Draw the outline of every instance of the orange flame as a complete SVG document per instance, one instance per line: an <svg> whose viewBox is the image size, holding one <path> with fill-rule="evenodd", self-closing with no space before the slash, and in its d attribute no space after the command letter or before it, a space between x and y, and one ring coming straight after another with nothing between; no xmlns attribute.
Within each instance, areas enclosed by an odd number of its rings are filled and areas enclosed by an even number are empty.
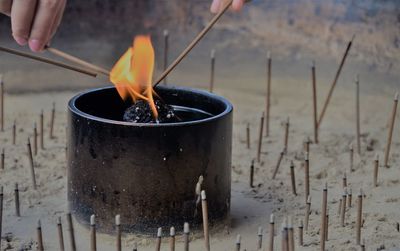
<svg viewBox="0 0 400 251"><path fill-rule="evenodd" d="M128 49L113 67L110 73L110 80L115 86L121 98L125 100L131 98L133 102L135 102L140 99L144 100L148 102L153 113L154 118L158 118L158 113L154 102L153 95L152 79L155 61L155 56L154 49L151 42L150 36L145 36L141 35L134 38L133 46Z"/></svg>

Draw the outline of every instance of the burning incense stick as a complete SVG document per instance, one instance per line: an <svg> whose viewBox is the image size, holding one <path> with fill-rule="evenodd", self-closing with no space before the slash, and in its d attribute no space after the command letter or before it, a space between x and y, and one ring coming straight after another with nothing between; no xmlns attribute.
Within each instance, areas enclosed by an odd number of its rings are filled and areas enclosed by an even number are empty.
<svg viewBox="0 0 400 251"><path fill-rule="evenodd" d="M20 212L20 208L19 193L18 183L15 183L14 195L15 199L15 208L16 216L19 217L21 216Z"/></svg>
<svg viewBox="0 0 400 251"><path fill-rule="evenodd" d="M30 165L31 173L32 182L34 190L38 189L37 188L36 180L35 175L34 164L32 151L29 136L27 142L27 146L29 161Z"/></svg>
<svg viewBox="0 0 400 251"><path fill-rule="evenodd" d="M246 135L247 149L250 149L250 127L249 123L247 123L246 130Z"/></svg>
<svg viewBox="0 0 400 251"><path fill-rule="evenodd" d="M259 226L257 234L258 238L257 245L258 250L262 250L263 234L263 229L264 228L260 227Z"/></svg>
<svg viewBox="0 0 400 251"><path fill-rule="evenodd" d="M211 61L210 78L210 82L209 91L212 92L213 92L214 87L214 83L215 67L215 50L213 50L215 49L211 50Z"/></svg>
<svg viewBox="0 0 400 251"><path fill-rule="evenodd" d="M250 181L249 185L250 183L250 188L253 188L254 187L253 183L254 179L254 160L251 161L250 170Z"/></svg>
<svg viewBox="0 0 400 251"><path fill-rule="evenodd" d="M290 120L288 116L286 123L285 124L285 131L284 144L286 151L288 148L288 142L289 134Z"/></svg>
<svg viewBox="0 0 400 251"><path fill-rule="evenodd" d="M156 249L154 250L159 251L160 251L162 238L162 228L160 227L159 229L158 227L157 234Z"/></svg>
<svg viewBox="0 0 400 251"><path fill-rule="evenodd" d="M325 114L326 110L331 98L336 85L342 69L347 57L353 42L355 36L353 35L352 39L349 42L338 69L335 76L334 80L329 91L328 95L326 99L322 110L319 117L318 124L318 128L320 128L323 118Z"/></svg>
<svg viewBox="0 0 400 251"><path fill-rule="evenodd" d="M189 223L185 222L184 225L184 251L189 251L190 235Z"/></svg>
<svg viewBox="0 0 400 251"><path fill-rule="evenodd" d="M310 147L311 141L310 137L306 137L308 138L304 141L304 151L308 153L310 152Z"/></svg>
<svg viewBox="0 0 400 251"><path fill-rule="evenodd" d="M76 251L76 244L74 230L72 218L72 216L70 212L69 212L66 214L68 226L68 230L70 239L70 246L72 251Z"/></svg>
<svg viewBox="0 0 400 251"><path fill-rule="evenodd" d="M374 187L377 187L378 185L378 178L379 162L379 156L380 155L376 154L374 164L374 168L373 181ZM4 152L4 149L3 150Z"/></svg>
<svg viewBox="0 0 400 251"><path fill-rule="evenodd" d="M349 146L350 160L350 172L353 172L354 170L354 150L352 142Z"/></svg>
<svg viewBox="0 0 400 251"><path fill-rule="evenodd" d="M37 230L37 234L38 250L40 251L44 251L44 247L43 243L42 232L41 222L42 221L38 220Z"/></svg>
<svg viewBox="0 0 400 251"><path fill-rule="evenodd" d="M352 190L350 187L348 190L347 197L348 201L347 204L350 209L352 206Z"/></svg>
<svg viewBox="0 0 400 251"><path fill-rule="evenodd" d="M208 24L197 36L188 46L178 57L161 75L154 84L154 88L156 86L171 72L185 57L197 44L207 33L213 26L222 16L229 8L234 0L228 0L222 9Z"/></svg>
<svg viewBox="0 0 400 251"><path fill-rule="evenodd" d="M272 214L270 215L269 232L269 246L268 251L273 251L274 249L274 242L275 228L274 215Z"/></svg>
<svg viewBox="0 0 400 251"><path fill-rule="evenodd" d="M313 111L314 137L314 141L317 145L318 143L318 121L317 98L316 79L316 72L315 65L315 61L313 61L311 69L312 81L313 99Z"/></svg>
<svg viewBox="0 0 400 251"><path fill-rule="evenodd" d="M3 147L0 157L0 169L3 170L5 169L5 151Z"/></svg>
<svg viewBox="0 0 400 251"><path fill-rule="evenodd" d="M325 241L328 241L328 237L329 229L328 231L329 227L329 214L327 210L326 218L325 233Z"/></svg>
<svg viewBox="0 0 400 251"><path fill-rule="evenodd" d="M1 51L31 59L45 63L53 65L60 67L77 72L88 75L94 77L98 76L95 72L80 68L70 65L57 61L38 56L20 51L8 48L2 47L0 45L0 51Z"/></svg>
<svg viewBox="0 0 400 251"><path fill-rule="evenodd" d="M288 231L288 250L291 251L295 251L294 235L294 231L292 221L292 217L289 216L288 219L288 223L287 227Z"/></svg>
<svg viewBox="0 0 400 251"><path fill-rule="evenodd" d="M362 217L362 210L363 196L363 192L361 188L360 191L358 195L357 208L357 212L356 229L356 244L359 245L360 245L361 235Z"/></svg>
<svg viewBox="0 0 400 251"><path fill-rule="evenodd" d="M389 157L392 139L394 125L395 123L396 114L397 110L397 106L399 97L399 93L396 93L394 100L393 108L392 110L392 114L390 122L390 127L388 133L387 144L386 144L384 160L384 165L385 167L389 167L388 164Z"/></svg>
<svg viewBox="0 0 400 251"><path fill-rule="evenodd" d="M210 251L210 245L209 234L208 215L208 207L206 197L206 193L203 189L201 192L202 205L202 209L203 227L205 243L205 247L207 251Z"/></svg>
<svg viewBox="0 0 400 251"><path fill-rule="evenodd" d="M320 249L321 251L325 251L326 233L326 229L327 221L326 223L327 208L327 204L328 190L327 183L325 183L323 190L322 208L321 211L321 220L320 239Z"/></svg>
<svg viewBox="0 0 400 251"><path fill-rule="evenodd" d="M305 166L304 164L305 170L305 197L307 202L308 197L310 193L310 189L309 174L310 170L309 169L309 155L307 151L305 154Z"/></svg>
<svg viewBox="0 0 400 251"><path fill-rule="evenodd" d="M286 151L285 147L281 152L277 163L272 176L272 179L275 179L276 176L281 163L284 155Z"/></svg>
<svg viewBox="0 0 400 251"><path fill-rule="evenodd" d="M345 187L342 195L342 200L341 215L340 213L341 219L341 226L344 227L345 227L345 223L346 207L346 201L347 191Z"/></svg>
<svg viewBox="0 0 400 251"><path fill-rule="evenodd" d="M236 238L236 249L234 250L239 251L240 251L241 245L241 236L239 233Z"/></svg>
<svg viewBox="0 0 400 251"><path fill-rule="evenodd" d="M311 196L309 195L306 202L305 220L304 223L305 221L305 230L308 231L309 222L309 218L311 206Z"/></svg>
<svg viewBox="0 0 400 251"><path fill-rule="evenodd" d="M267 81L266 100L266 137L270 136L269 135L270 123L270 115L271 97L271 71L272 61L271 56L269 51L268 50L267 57Z"/></svg>
<svg viewBox="0 0 400 251"><path fill-rule="evenodd" d="M296 186L295 173L293 160L292 162L291 160L290 169L291 185L292 189L292 193L296 196L297 196Z"/></svg>
<svg viewBox="0 0 400 251"><path fill-rule="evenodd" d="M33 147L34 145L33 149L34 149L33 151L35 156L37 155L38 151L38 146L37 137L38 139L37 127L36 123L34 123L33 136Z"/></svg>
<svg viewBox="0 0 400 251"><path fill-rule="evenodd" d="M164 54L163 67L163 71L165 72L168 66L168 62L169 48L169 32L168 30L164 30L163 32L164 40ZM167 83L167 77L165 77L163 82L165 86Z"/></svg>
<svg viewBox="0 0 400 251"><path fill-rule="evenodd" d="M97 250L96 237L96 230L95 215L91 215L90 220L90 249L91 251L95 251Z"/></svg>
<svg viewBox="0 0 400 251"><path fill-rule="evenodd" d="M53 101L53 104L51 112L50 126L49 135L50 139L53 139L54 137L54 131L53 133L54 129L55 115L55 104Z"/></svg>
<svg viewBox="0 0 400 251"><path fill-rule="evenodd" d="M175 229L176 228L172 227L170 229L170 251L175 251Z"/></svg>
<svg viewBox="0 0 400 251"><path fill-rule="evenodd" d="M263 111L260 121L260 126L259 137L257 153L257 161L259 164L261 160L261 156L262 140L263 134L264 118L264 113Z"/></svg>
<svg viewBox="0 0 400 251"><path fill-rule="evenodd" d="M121 251L122 250L121 239L121 224L120 215L116 215L115 218L116 234L117 234L116 243L116 249L117 251Z"/></svg>
<svg viewBox="0 0 400 251"><path fill-rule="evenodd" d="M0 131L3 132L4 130L4 88L3 75L0 74Z"/></svg>
<svg viewBox="0 0 400 251"><path fill-rule="evenodd" d="M347 176L346 172L344 172L342 180L342 187L344 190L347 186Z"/></svg>
<svg viewBox="0 0 400 251"><path fill-rule="evenodd" d="M12 144L15 145L16 145L16 120L14 120L12 130Z"/></svg>
<svg viewBox="0 0 400 251"><path fill-rule="evenodd" d="M2 236L2 230L3 214L3 198L4 200L3 186L1 186L0 189L0 236ZM1 248L1 237L0 239L0 250Z"/></svg>
<svg viewBox="0 0 400 251"><path fill-rule="evenodd" d="M299 242L299 246L303 246L303 222L301 219L299 222L299 239L298 237Z"/></svg>
<svg viewBox="0 0 400 251"><path fill-rule="evenodd" d="M58 235L59 239L59 243L60 251L64 251L65 250L64 243L64 239L63 235L62 224L61 217L58 217L57 222Z"/></svg>
<svg viewBox="0 0 400 251"><path fill-rule="evenodd" d="M40 146L43 151L44 149L44 112L45 111L41 110L40 119Z"/></svg>
<svg viewBox="0 0 400 251"><path fill-rule="evenodd" d="M357 75L355 80L356 88L356 131L357 147L357 151L360 156L361 154L361 149L360 130L360 96L359 79L359 75Z"/></svg>

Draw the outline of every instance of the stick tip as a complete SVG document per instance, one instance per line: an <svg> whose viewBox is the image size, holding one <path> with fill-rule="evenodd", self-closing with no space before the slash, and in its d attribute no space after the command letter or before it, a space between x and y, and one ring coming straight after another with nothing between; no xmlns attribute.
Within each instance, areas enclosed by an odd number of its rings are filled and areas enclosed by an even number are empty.
<svg viewBox="0 0 400 251"><path fill-rule="evenodd" d="M185 234L189 234L190 232L190 227L188 222L185 222L184 225L184 232Z"/></svg>
<svg viewBox="0 0 400 251"><path fill-rule="evenodd" d="M206 194L205 190L202 190L201 193L201 198L202 200L206 200Z"/></svg>
<svg viewBox="0 0 400 251"><path fill-rule="evenodd" d="M115 224L118 226L120 226L121 223L120 216L119 214L115 216Z"/></svg>
<svg viewBox="0 0 400 251"><path fill-rule="evenodd" d="M133 248L134 251L137 250L138 245L137 242L133 242L133 246L132 244Z"/></svg>
<svg viewBox="0 0 400 251"><path fill-rule="evenodd" d="M375 156L375 161L377 161L378 163L379 159L379 155L378 152Z"/></svg>
<svg viewBox="0 0 400 251"><path fill-rule="evenodd" d="M169 30L168 29L164 29L163 32L164 37L165 36L169 36Z"/></svg>
<svg viewBox="0 0 400 251"><path fill-rule="evenodd" d="M315 64L315 60L312 60L311 67L314 68L315 68L316 62Z"/></svg>
<svg viewBox="0 0 400 251"><path fill-rule="evenodd" d="M3 194L4 189L2 185L0 188L0 194Z"/></svg>
<svg viewBox="0 0 400 251"><path fill-rule="evenodd" d="M352 195L352 189L350 187L348 190L348 195Z"/></svg>
<svg viewBox="0 0 400 251"><path fill-rule="evenodd" d="M356 74L355 76L355 80L354 80L357 85L359 84L359 74Z"/></svg>
<svg viewBox="0 0 400 251"><path fill-rule="evenodd" d="M90 218L90 225L93 226L96 224L95 221L95 216L93 213Z"/></svg>
<svg viewBox="0 0 400 251"><path fill-rule="evenodd" d="M310 194L309 196L308 194L307 200L307 204L311 204L311 199L312 199Z"/></svg>
<svg viewBox="0 0 400 251"><path fill-rule="evenodd" d="M15 183L15 190L18 190L18 183Z"/></svg>
<svg viewBox="0 0 400 251"><path fill-rule="evenodd" d="M162 229L160 226L157 230L157 237L160 238L162 237Z"/></svg>
<svg viewBox="0 0 400 251"><path fill-rule="evenodd" d="M394 99L396 101L398 101L399 97L399 92L396 92Z"/></svg>
<svg viewBox="0 0 400 251"><path fill-rule="evenodd" d="M342 196L345 197L347 196L347 187L344 187L343 190Z"/></svg>
<svg viewBox="0 0 400 251"><path fill-rule="evenodd" d="M212 59L214 59L215 58L216 50L214 49L212 49L210 54Z"/></svg>
<svg viewBox="0 0 400 251"><path fill-rule="evenodd" d="M327 191L328 189L327 181L326 183L325 181L323 188L324 191Z"/></svg>
<svg viewBox="0 0 400 251"><path fill-rule="evenodd" d="M309 160L309 153L307 152L305 152L304 160L307 161Z"/></svg>
<svg viewBox="0 0 400 251"><path fill-rule="evenodd" d="M273 224L274 224L274 214L272 214L274 213L270 214L270 223Z"/></svg>
<svg viewBox="0 0 400 251"><path fill-rule="evenodd" d="M236 238L236 244L240 244L241 242L241 236L239 233Z"/></svg>
<svg viewBox="0 0 400 251"><path fill-rule="evenodd" d="M287 227L287 228L292 229L293 227L293 221L292 216L288 216Z"/></svg>
<svg viewBox="0 0 400 251"><path fill-rule="evenodd" d="M2 86L3 82L3 76L4 75L0 74L0 83Z"/></svg>
<svg viewBox="0 0 400 251"><path fill-rule="evenodd" d="M258 227L258 233L257 231L258 236L262 236L263 228L262 227Z"/></svg>
<svg viewBox="0 0 400 251"><path fill-rule="evenodd" d="M361 197L363 196L363 192L362 188L360 188L358 196Z"/></svg>
<svg viewBox="0 0 400 251"><path fill-rule="evenodd" d="M303 226L303 220L301 218L299 221L299 227L302 228Z"/></svg>
<svg viewBox="0 0 400 251"><path fill-rule="evenodd" d="M175 236L175 229L176 228L172 227L170 229L170 236L173 237Z"/></svg>
<svg viewBox="0 0 400 251"><path fill-rule="evenodd" d="M37 228L41 228L41 220L39 219L37 223Z"/></svg>
<svg viewBox="0 0 400 251"><path fill-rule="evenodd" d="M61 225L62 220L60 216L57 218L57 224L60 225Z"/></svg>
<svg viewBox="0 0 400 251"><path fill-rule="evenodd" d="M271 59L271 53L268 49L267 54L267 59Z"/></svg>

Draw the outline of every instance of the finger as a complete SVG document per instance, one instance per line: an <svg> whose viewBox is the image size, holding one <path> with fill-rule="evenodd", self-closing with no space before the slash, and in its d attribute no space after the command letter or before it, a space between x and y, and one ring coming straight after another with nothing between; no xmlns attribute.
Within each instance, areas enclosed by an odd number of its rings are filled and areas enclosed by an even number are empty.
<svg viewBox="0 0 400 251"><path fill-rule="evenodd" d="M39 0L35 17L33 23L29 39L29 46L32 51L37 52L42 51L46 43L48 38L54 21L56 16L57 11L60 5L60 0Z"/></svg>
<svg viewBox="0 0 400 251"><path fill-rule="evenodd" d="M238 11L241 10L244 4L244 1L246 0L234 0L232 4L232 8L234 11Z"/></svg>
<svg viewBox="0 0 400 251"><path fill-rule="evenodd" d="M220 10L221 4L222 1L220 0L213 0L210 10L212 13L216 13Z"/></svg>
<svg viewBox="0 0 400 251"><path fill-rule="evenodd" d="M11 12L11 10L12 0L0 0L0 12L6 15L10 16Z"/></svg>
<svg viewBox="0 0 400 251"><path fill-rule="evenodd" d="M37 2L36 0L13 0L11 10L11 20L12 32L13 36L17 43L21 45L25 45L28 40L33 19Z"/></svg>
<svg viewBox="0 0 400 251"><path fill-rule="evenodd" d="M61 22L65 8L66 4L66 2L67 1L63 0L62 1L61 5L58 11L54 21L46 44L49 44L51 39L52 39L56 32Z"/></svg>

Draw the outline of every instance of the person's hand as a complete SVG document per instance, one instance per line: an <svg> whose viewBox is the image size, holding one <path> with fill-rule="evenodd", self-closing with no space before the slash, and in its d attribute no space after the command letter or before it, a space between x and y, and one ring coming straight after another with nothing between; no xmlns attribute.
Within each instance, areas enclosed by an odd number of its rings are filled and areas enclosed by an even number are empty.
<svg viewBox="0 0 400 251"><path fill-rule="evenodd" d="M212 13L217 13L222 9L224 5L227 1L228 0L213 0L212 4L210 9ZM235 11L239 11L243 7L245 0L233 0L232 7L233 10Z"/></svg>
<svg viewBox="0 0 400 251"><path fill-rule="evenodd" d="M11 22L12 34L16 42L20 45L24 45L29 44L30 49L35 52L43 50L45 45L47 45L55 33L61 21L63 13L65 8L66 0L0 0L0 12L11 17Z"/></svg>

